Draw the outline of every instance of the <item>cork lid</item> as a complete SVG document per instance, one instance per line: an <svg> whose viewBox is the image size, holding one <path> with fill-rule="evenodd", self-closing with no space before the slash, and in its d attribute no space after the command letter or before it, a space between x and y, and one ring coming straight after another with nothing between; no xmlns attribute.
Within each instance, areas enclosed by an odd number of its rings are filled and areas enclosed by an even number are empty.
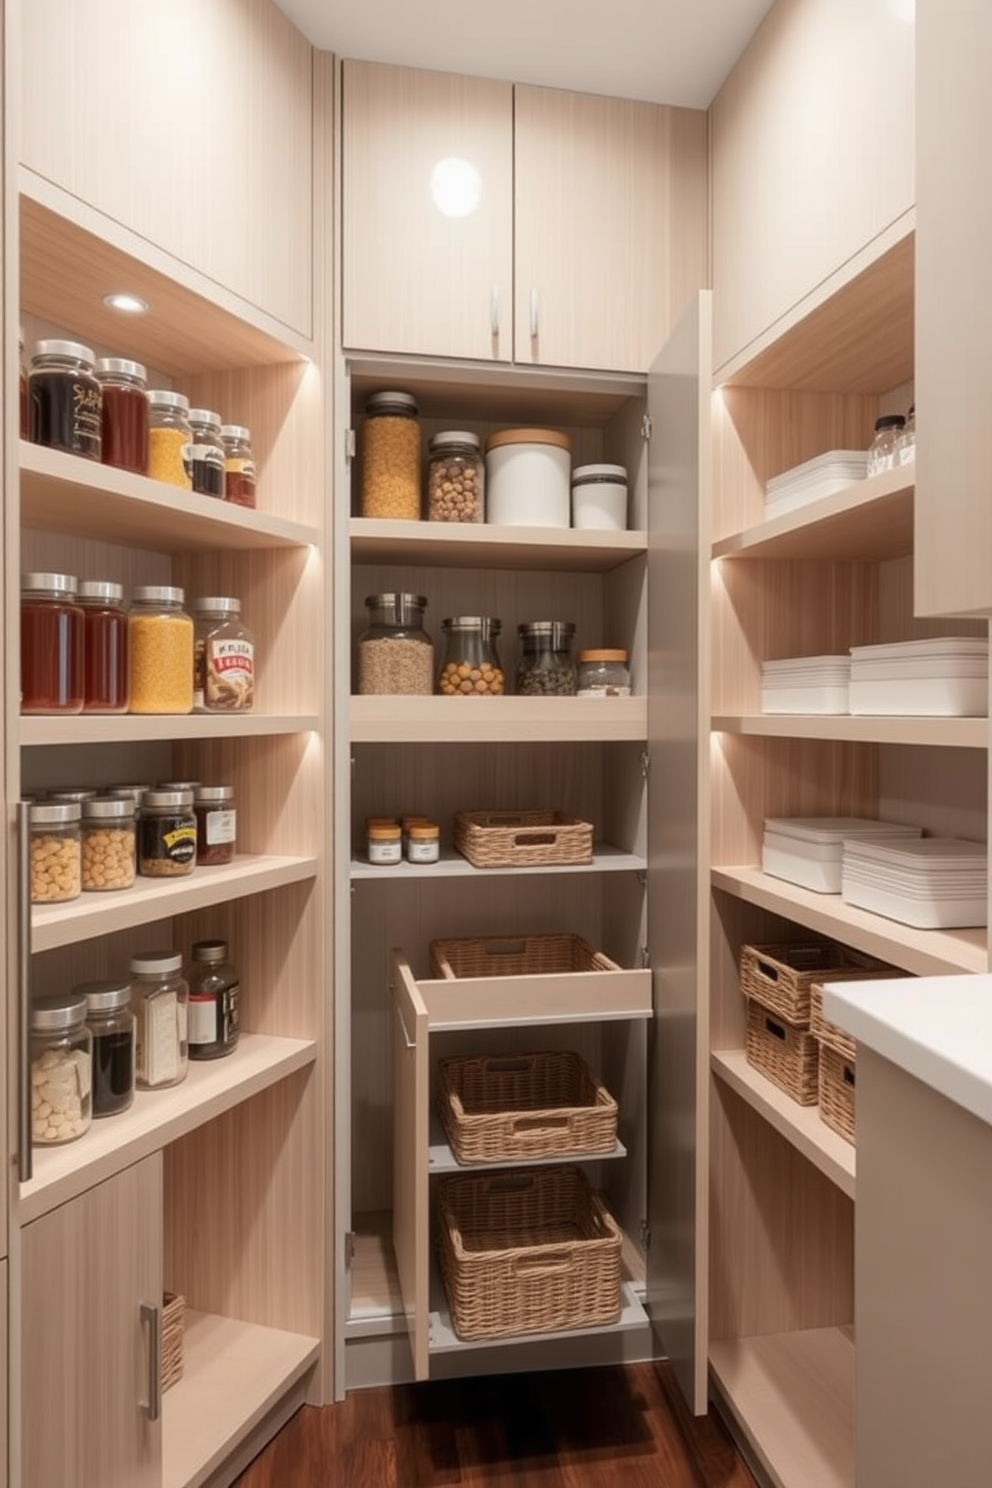
<svg viewBox="0 0 992 1488"><path fill-rule="evenodd" d="M556 430L536 428L517 428L498 431L487 437L486 444L486 452L505 446L529 444L547 445L570 451L570 441L568 436Z"/></svg>

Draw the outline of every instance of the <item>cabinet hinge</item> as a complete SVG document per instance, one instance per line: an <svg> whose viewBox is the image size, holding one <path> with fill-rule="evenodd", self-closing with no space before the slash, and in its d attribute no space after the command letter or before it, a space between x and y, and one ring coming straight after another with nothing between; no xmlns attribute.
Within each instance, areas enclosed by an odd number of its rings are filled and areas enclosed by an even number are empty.
<svg viewBox="0 0 992 1488"><path fill-rule="evenodd" d="M653 421L650 414L645 413L642 417L641 426L641 437L646 442L650 441L653 433Z"/></svg>
<svg viewBox="0 0 992 1488"><path fill-rule="evenodd" d="M647 750L640 754L639 760L642 777L646 780L650 775L651 757Z"/></svg>
<svg viewBox="0 0 992 1488"><path fill-rule="evenodd" d="M649 969L651 965L649 946L645 945L641 947L640 955L641 957L641 965L642 969Z"/></svg>
<svg viewBox="0 0 992 1488"><path fill-rule="evenodd" d="M650 1229L647 1220L642 1218L640 1222L640 1234L642 1250L646 1253L650 1250Z"/></svg>
<svg viewBox="0 0 992 1488"><path fill-rule="evenodd" d="M647 875L646 870L638 869L635 876L639 887L642 889L646 889L647 885Z"/></svg>
<svg viewBox="0 0 992 1488"><path fill-rule="evenodd" d="M356 1242L356 1236L354 1232L346 1232L344 1239L344 1256L346 1269L350 1269L354 1261Z"/></svg>
<svg viewBox="0 0 992 1488"><path fill-rule="evenodd" d="M346 428L344 431L344 449L345 459L349 461L355 458L357 450L356 437L356 431L352 428Z"/></svg>

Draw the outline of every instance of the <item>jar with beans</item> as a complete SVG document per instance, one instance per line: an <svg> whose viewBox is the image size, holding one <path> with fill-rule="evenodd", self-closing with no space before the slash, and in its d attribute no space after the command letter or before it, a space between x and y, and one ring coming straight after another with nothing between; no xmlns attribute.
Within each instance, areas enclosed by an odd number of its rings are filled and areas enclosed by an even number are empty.
<svg viewBox="0 0 992 1488"><path fill-rule="evenodd" d="M191 456L192 434L189 421L189 403L185 395L167 390L150 390L147 394L149 413L147 474L151 478L188 490L192 489L192 465Z"/></svg>
<svg viewBox="0 0 992 1488"><path fill-rule="evenodd" d="M427 485L428 501L427 517L430 521L475 523L484 521L484 466L479 437L469 431L448 431L435 434L430 441Z"/></svg>
<svg viewBox="0 0 992 1488"><path fill-rule="evenodd" d="M518 625L520 656L516 676L516 692L524 696L575 696L577 689L577 669L571 651L575 630L574 623L561 621L539 621Z"/></svg>
<svg viewBox="0 0 992 1488"><path fill-rule="evenodd" d="M497 618L478 616L458 616L445 619L442 624L445 640L445 650L438 678L438 692L446 696L469 697L491 697L500 695L505 691L504 674L500 665L496 643L501 630L501 621Z"/></svg>
<svg viewBox="0 0 992 1488"><path fill-rule="evenodd" d="M110 891L132 887L135 879L136 847L135 813L133 800L127 797L99 798L84 801L82 805L81 881L83 892Z"/></svg>
<svg viewBox="0 0 992 1488"><path fill-rule="evenodd" d="M34 715L79 714L84 707L84 613L78 602L76 576L67 574L31 572L21 576L21 713Z"/></svg>
<svg viewBox="0 0 992 1488"><path fill-rule="evenodd" d="M31 1002L30 1017L31 1117L33 1143L40 1145L60 1145L82 1137L91 1124L92 1037L86 1022L87 999L75 991L36 998Z"/></svg>
<svg viewBox="0 0 992 1488"><path fill-rule="evenodd" d="M163 788L146 791L142 798L138 828L138 866L140 875L161 878L183 876L193 872L197 851L197 820L194 810L194 793L192 788L169 789Z"/></svg>
<svg viewBox="0 0 992 1488"><path fill-rule="evenodd" d="M370 624L358 642L358 693L363 694L430 695L433 691L433 644L423 625L423 615L428 601L423 596L409 593L393 592L368 596L365 601Z"/></svg>
<svg viewBox="0 0 992 1488"><path fill-rule="evenodd" d="M30 846L30 897L33 904L65 902L79 897L81 890L81 806L75 802L38 802L29 807Z"/></svg>
<svg viewBox="0 0 992 1488"><path fill-rule="evenodd" d="M133 1102L135 1083L135 1020L131 1005L131 989L129 981L105 979L82 983L73 988L73 993L86 998L86 1020L92 1036L92 1114L94 1119L116 1114L127 1109Z"/></svg>
<svg viewBox="0 0 992 1488"><path fill-rule="evenodd" d="M129 621L129 650L130 712L138 714L186 714L192 712L194 696L194 627L192 619L184 610L184 590L169 586L143 586L135 589Z"/></svg>
<svg viewBox="0 0 992 1488"><path fill-rule="evenodd" d="M417 404L411 394L397 391L382 391L371 396L366 406L366 417L362 429L362 460L361 515L366 517L416 521L421 515L421 439Z"/></svg>

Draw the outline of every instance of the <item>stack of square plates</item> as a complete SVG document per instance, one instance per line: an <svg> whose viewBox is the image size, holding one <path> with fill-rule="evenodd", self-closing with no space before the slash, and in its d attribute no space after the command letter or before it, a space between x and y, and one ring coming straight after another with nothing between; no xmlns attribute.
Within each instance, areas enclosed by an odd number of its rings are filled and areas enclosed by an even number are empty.
<svg viewBox="0 0 992 1488"><path fill-rule="evenodd" d="M841 893L843 844L846 839L909 839L922 837L922 828L867 818L831 817L806 818L765 818L762 854L763 872L818 892Z"/></svg>
<svg viewBox="0 0 992 1488"><path fill-rule="evenodd" d="M985 716L988 712L988 640L984 637L949 637L851 648L850 705L851 714L922 716Z"/></svg>
<svg viewBox="0 0 992 1488"><path fill-rule="evenodd" d="M770 714L846 714L849 710L849 692L850 658L846 655L791 658L762 662L761 711Z"/></svg>
<svg viewBox="0 0 992 1488"><path fill-rule="evenodd" d="M832 450L820 455L774 477L765 484L765 516L769 519L831 494L866 477L867 451Z"/></svg>
<svg viewBox="0 0 992 1488"><path fill-rule="evenodd" d="M987 845L949 837L935 837L909 841L845 840L842 859L841 890L843 901L920 929L984 926L987 922Z"/></svg>

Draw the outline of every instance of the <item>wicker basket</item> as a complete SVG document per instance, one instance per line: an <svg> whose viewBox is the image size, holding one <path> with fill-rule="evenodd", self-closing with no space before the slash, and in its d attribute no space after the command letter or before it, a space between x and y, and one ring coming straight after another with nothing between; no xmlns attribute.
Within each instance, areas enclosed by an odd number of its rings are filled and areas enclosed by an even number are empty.
<svg viewBox="0 0 992 1488"><path fill-rule="evenodd" d="M516 812L457 812L454 818L454 846L477 868L511 866L578 864L592 862L593 824L552 811L525 810Z"/></svg>
<svg viewBox="0 0 992 1488"><path fill-rule="evenodd" d="M855 1061L824 1043L820 1051L819 1082L819 1109L822 1120L831 1128L851 1143L855 1143Z"/></svg>
<svg viewBox="0 0 992 1488"><path fill-rule="evenodd" d="M181 1294L166 1292L163 1299L161 1345L161 1386L164 1391L183 1377L183 1355L185 1300Z"/></svg>
<svg viewBox="0 0 992 1488"><path fill-rule="evenodd" d="M810 988L814 983L827 981L837 974L862 974L878 963L831 941L817 944L790 945L742 946L740 956L740 986L746 998L756 1000L790 1024L807 1028L810 1023Z"/></svg>
<svg viewBox="0 0 992 1488"><path fill-rule="evenodd" d="M463 1339L489 1338L609 1325L620 1317L621 1231L577 1167L553 1167L495 1175L460 1176L443 1179L438 1188L439 1254L454 1330Z"/></svg>
<svg viewBox="0 0 992 1488"><path fill-rule="evenodd" d="M434 940L430 944L431 973L436 978L454 980L463 978L609 971L614 972L621 969L603 953L594 950L579 936L572 934L551 934L502 937Z"/></svg>
<svg viewBox="0 0 992 1488"><path fill-rule="evenodd" d="M745 1049L747 1062L757 1069L801 1105L815 1105L818 1098L819 1043L807 1030L780 1020L762 1004L748 999L747 1008Z"/></svg>
<svg viewBox="0 0 992 1488"><path fill-rule="evenodd" d="M580 1057L572 1052L542 1052L494 1057L458 1057L439 1060L438 1105L448 1139L458 1162L467 1163L532 1160L540 1157L611 1152L615 1148L618 1113L617 1103Z"/></svg>
<svg viewBox="0 0 992 1488"><path fill-rule="evenodd" d="M815 982L810 988L810 1031L823 1045L827 1045L853 1063L856 1057L856 1041L849 1033L825 1017L823 1011L823 986ZM871 966L863 971L832 975L824 980L834 981L903 978L908 974L895 967L882 963L872 962Z"/></svg>

